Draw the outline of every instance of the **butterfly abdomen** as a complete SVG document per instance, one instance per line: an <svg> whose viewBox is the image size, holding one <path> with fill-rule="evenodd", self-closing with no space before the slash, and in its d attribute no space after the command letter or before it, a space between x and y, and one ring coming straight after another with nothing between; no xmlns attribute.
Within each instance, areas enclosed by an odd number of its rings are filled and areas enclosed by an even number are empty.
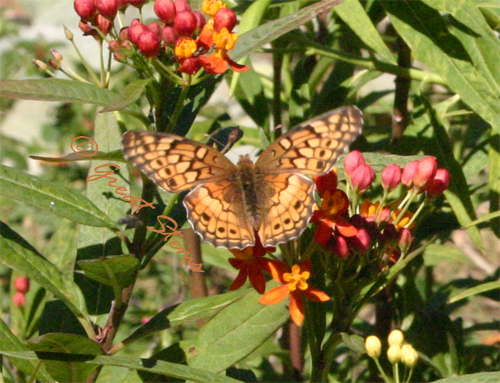
<svg viewBox="0 0 500 383"><path fill-rule="evenodd" d="M261 221L261 210L259 204L260 199L258 194L262 192L259 187L262 183L262 177L256 174L254 165L248 156L242 156L238 164L238 180L244 193L244 201L246 209L247 218L248 218L253 228L258 229Z"/></svg>

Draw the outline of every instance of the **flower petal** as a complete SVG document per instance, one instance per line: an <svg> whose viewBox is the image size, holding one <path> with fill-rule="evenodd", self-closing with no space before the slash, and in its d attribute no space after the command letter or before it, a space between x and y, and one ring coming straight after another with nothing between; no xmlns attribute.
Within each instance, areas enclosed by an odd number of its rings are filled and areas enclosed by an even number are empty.
<svg viewBox="0 0 500 383"><path fill-rule="evenodd" d="M265 292L266 282L264 275L262 273L261 269L256 267L254 267L249 270L249 278L251 283L254 288L259 294L263 294Z"/></svg>
<svg viewBox="0 0 500 383"><path fill-rule="evenodd" d="M237 63L229 58L229 56L227 56L226 59L227 63L228 63L231 69L237 72L244 72L251 68L250 67L249 65L242 65Z"/></svg>
<svg viewBox="0 0 500 383"><path fill-rule="evenodd" d="M289 309L291 317L295 324L299 326L303 325L304 317L304 304L302 298L300 294L291 294L290 298L290 302Z"/></svg>
<svg viewBox="0 0 500 383"><path fill-rule="evenodd" d="M307 297L307 298L313 301L320 302L324 302L330 300L330 297L325 293L320 290L315 288L310 285L308 289L301 292Z"/></svg>
<svg viewBox="0 0 500 383"><path fill-rule="evenodd" d="M283 284L283 285L277 287L267 292L260 298L259 303L266 305L270 305L279 303L289 295L290 291L287 284Z"/></svg>
<svg viewBox="0 0 500 383"><path fill-rule="evenodd" d="M239 288L246 282L248 274L247 273L247 269L245 268L243 268L238 275L231 285L230 284L229 290L235 290Z"/></svg>
<svg viewBox="0 0 500 383"><path fill-rule="evenodd" d="M358 232L358 229L349 223L348 221L341 217L336 217L335 221L336 227L340 233L341 234L346 237L351 237L355 236Z"/></svg>
<svg viewBox="0 0 500 383"><path fill-rule="evenodd" d="M209 74L220 74L224 73L227 69L227 62L216 52L208 56L200 56L200 61L205 70Z"/></svg>
<svg viewBox="0 0 500 383"><path fill-rule="evenodd" d="M268 260L267 264L268 270L271 274L273 279L278 282L282 283L286 283L286 282L283 278L283 274L289 272L288 268L286 264L282 262L274 260Z"/></svg>

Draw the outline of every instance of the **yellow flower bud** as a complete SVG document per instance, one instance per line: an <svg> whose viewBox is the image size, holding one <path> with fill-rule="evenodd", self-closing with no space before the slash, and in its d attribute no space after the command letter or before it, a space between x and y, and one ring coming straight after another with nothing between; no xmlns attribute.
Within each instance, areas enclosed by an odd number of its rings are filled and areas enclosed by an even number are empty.
<svg viewBox="0 0 500 383"><path fill-rule="evenodd" d="M365 346L367 353L371 358L376 359L380 356L381 352L381 343L378 337L374 336L370 336L366 338L365 342Z"/></svg>
<svg viewBox="0 0 500 383"><path fill-rule="evenodd" d="M418 353L411 345L407 344L402 347L402 356L401 361L410 368L414 368L418 360Z"/></svg>
<svg viewBox="0 0 500 383"><path fill-rule="evenodd" d="M395 344L391 346L390 346L387 352L388 360L389 360L391 364L395 364L401 362L402 352L400 345Z"/></svg>
<svg viewBox="0 0 500 383"><path fill-rule="evenodd" d="M395 345L402 346L404 340L404 336L402 332L399 330L393 330L389 335L388 340L389 346Z"/></svg>

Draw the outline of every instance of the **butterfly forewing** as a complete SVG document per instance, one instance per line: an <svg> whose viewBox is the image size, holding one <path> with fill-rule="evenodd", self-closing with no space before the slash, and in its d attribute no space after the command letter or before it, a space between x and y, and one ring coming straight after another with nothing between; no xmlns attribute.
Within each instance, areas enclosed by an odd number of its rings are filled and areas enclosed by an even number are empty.
<svg viewBox="0 0 500 383"><path fill-rule="evenodd" d="M317 175L330 171L337 159L356 138L361 132L363 120L361 111L355 107L344 107L324 114L291 130L272 143L261 155L256 163L256 167L262 169L267 173L280 173L284 172Z"/></svg>
<svg viewBox="0 0 500 383"><path fill-rule="evenodd" d="M182 137L154 132L142 132L130 131L124 134L122 141L124 156L131 161L161 188L174 193L189 189L200 184L226 179L236 172L236 166L229 161L225 156L213 148L203 144Z"/></svg>

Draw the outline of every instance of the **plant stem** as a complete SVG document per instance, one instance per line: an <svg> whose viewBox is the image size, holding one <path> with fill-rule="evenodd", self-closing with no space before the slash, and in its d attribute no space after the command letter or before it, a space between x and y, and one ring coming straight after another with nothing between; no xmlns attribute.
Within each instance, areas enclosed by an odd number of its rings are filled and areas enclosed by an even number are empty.
<svg viewBox="0 0 500 383"><path fill-rule="evenodd" d="M172 132L173 129L176 125L179 117L184 107L184 103L186 99L188 92L190 88L190 75L186 80L186 84L182 89L181 93L178 99L170 120L167 126L166 131L168 133Z"/></svg>
<svg viewBox="0 0 500 383"><path fill-rule="evenodd" d="M379 358L375 359L375 362L379 371L383 378L386 383L391 383L391 381L387 376L382 368L378 359Z"/></svg>

